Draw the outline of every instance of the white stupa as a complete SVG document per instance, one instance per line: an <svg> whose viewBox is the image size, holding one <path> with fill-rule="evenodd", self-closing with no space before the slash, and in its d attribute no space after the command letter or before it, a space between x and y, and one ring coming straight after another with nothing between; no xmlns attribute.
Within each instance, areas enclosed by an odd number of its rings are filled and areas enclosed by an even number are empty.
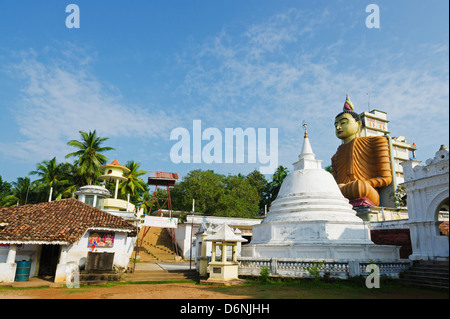
<svg viewBox="0 0 450 319"><path fill-rule="evenodd" d="M294 170L284 179L277 197L271 206L268 214L261 224L253 226L253 237L251 243L242 247L242 257L267 257L316 259L391 260L399 259L399 246L376 245L371 241L369 225L357 216L349 202L342 194L332 175L320 167L322 161L315 159L306 130L306 124L303 146L299 159L294 165Z"/></svg>

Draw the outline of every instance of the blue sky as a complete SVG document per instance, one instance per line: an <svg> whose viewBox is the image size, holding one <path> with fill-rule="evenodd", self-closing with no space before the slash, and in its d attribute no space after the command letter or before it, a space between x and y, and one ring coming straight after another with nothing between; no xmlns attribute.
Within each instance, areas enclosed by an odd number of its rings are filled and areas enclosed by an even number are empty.
<svg viewBox="0 0 450 319"><path fill-rule="evenodd" d="M13 181L35 169L36 163L56 157L59 162L72 150L66 143L72 139L79 139L79 131L97 130L99 135L109 137L107 144L117 150L104 153L111 161L116 158L122 163L135 159L147 171L177 172L182 176L195 168L212 169L219 173L245 174L260 167L260 163L173 163L169 152L176 142L169 137L174 128L185 128L192 133L194 120L201 120L202 129L216 128L223 133L226 128L278 128L278 163L291 169L302 147L302 121L306 120L313 150L326 167L341 142L334 135L334 116L341 111L348 92L357 112L367 111L370 92L370 108L387 112L391 136L403 135L418 146L417 159L424 161L433 156L441 144L449 145L449 35L448 0L419 1L355 1L232 0L102 1L83 0L61 1L0 1L0 174L4 180ZM67 28L65 7L73 2L80 8L80 28ZM366 28L367 4L377 4L380 10L380 28Z"/></svg>

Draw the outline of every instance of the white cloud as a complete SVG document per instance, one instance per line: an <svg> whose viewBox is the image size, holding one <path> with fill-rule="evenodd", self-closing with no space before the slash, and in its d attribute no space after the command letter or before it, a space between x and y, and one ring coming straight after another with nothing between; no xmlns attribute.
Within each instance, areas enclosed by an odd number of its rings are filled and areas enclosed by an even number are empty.
<svg viewBox="0 0 450 319"><path fill-rule="evenodd" d="M317 157L327 163L340 142L334 137L333 118L342 108L346 93L350 94L353 103L359 112L367 110L367 93L370 92L370 106L388 112L389 126L393 136L404 135L409 142L415 142L425 159L433 155L441 143L448 143L449 112L448 108L448 43L424 44L402 50L382 46L383 43L370 44L369 35L361 36L357 18L344 22L338 13L322 9L305 13L294 9L276 14L264 21L250 25L236 33L227 29L184 52L178 53L176 64L172 70L178 76L169 83L175 83L180 75L185 76L182 85L173 89L177 97L177 113L169 113L154 105L131 105L120 94L120 89L100 81L89 68L95 59L81 49L72 47L68 50L57 52L49 46L47 55L60 57L50 59L31 51L24 54L14 70L26 83L20 104L13 113L21 135L20 142L0 143L0 151L35 162L58 155L62 157L69 152L66 141L78 138L78 130L96 130L103 136L148 137L167 141L171 129L181 126L191 130L193 119L201 119L203 128L215 127L222 131L227 127L279 128L279 163L290 167L301 149L302 121L308 121L311 142ZM168 159L168 154L159 153L156 157ZM170 128L158 124L171 123ZM361 23L364 29L364 18Z"/></svg>
<svg viewBox="0 0 450 319"><path fill-rule="evenodd" d="M79 131L89 131L96 130L100 136L116 137L142 137L155 138L167 133L165 127L159 123L173 122L176 117L165 112L152 105L144 106L131 105L123 101L118 89L107 83L101 83L89 69L90 60L82 50L77 50L76 55L72 55L65 51L44 64L36 52L31 50L21 54L21 62L10 67L10 72L26 82L21 94L21 103L13 112L22 137L17 143L0 143L0 151L12 157L30 160L34 162L56 156L61 161L66 153L73 151L65 144L72 139L79 139Z"/></svg>
<svg viewBox="0 0 450 319"><path fill-rule="evenodd" d="M317 141L314 150L326 163L335 151L339 142L334 135L333 120L335 115L341 111L345 98L345 93L349 93L357 112L367 111L368 93L371 97L370 107L387 112L392 136L404 135L409 142L415 142L425 157L442 143L448 143L449 104L448 75L448 45L432 45L433 50L426 52L427 46L421 46L423 51L408 52L409 47L399 53L398 49L382 47L373 52L374 46L366 43L366 38L359 38L351 31L358 25L345 26L345 38L332 21L328 11L306 15L297 10L290 10L251 26L237 35L224 31L202 44L191 60L185 58L187 73L183 87L185 93L196 99L198 112L194 112L192 116L203 120L216 127L228 127L232 125L244 127L276 127L280 129L280 155L290 163L296 156L301 147L299 139L302 119L310 123L311 139Z"/></svg>

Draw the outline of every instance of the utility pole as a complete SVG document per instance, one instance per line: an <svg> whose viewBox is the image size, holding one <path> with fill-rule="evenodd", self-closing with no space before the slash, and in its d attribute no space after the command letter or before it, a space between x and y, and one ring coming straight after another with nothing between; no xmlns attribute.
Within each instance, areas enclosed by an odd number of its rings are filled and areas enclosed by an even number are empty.
<svg viewBox="0 0 450 319"><path fill-rule="evenodd" d="M193 219L195 208L195 199L193 199L192 210L191 228L190 235L190 268L189 268L191 272L192 262L192 250L193 246L192 246L193 228Z"/></svg>

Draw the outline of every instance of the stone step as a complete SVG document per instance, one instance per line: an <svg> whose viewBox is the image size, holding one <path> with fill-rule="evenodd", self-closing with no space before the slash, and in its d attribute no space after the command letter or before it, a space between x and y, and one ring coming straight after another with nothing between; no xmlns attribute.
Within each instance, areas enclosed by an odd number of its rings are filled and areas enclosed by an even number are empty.
<svg viewBox="0 0 450 319"><path fill-rule="evenodd" d="M179 259L176 253L172 250L173 248L172 239L169 234L167 229L153 227L148 231L146 235L143 239L139 255L140 261L149 262L172 262ZM139 241L142 237L143 233L141 232L139 236Z"/></svg>
<svg viewBox="0 0 450 319"><path fill-rule="evenodd" d="M85 273L81 272L79 276L79 283L82 285L96 285L105 284L109 282L117 282L122 280L123 273L115 273L111 272L103 273Z"/></svg>
<svg viewBox="0 0 450 319"><path fill-rule="evenodd" d="M403 274L401 279L404 284L411 285L438 288L443 288L448 289L449 285L449 274L448 263L437 262L433 262L416 262L408 271Z"/></svg>
<svg viewBox="0 0 450 319"><path fill-rule="evenodd" d="M129 270L134 268L134 272L125 274L122 278L122 281L160 281L183 280L196 280L198 275L195 269L195 264L192 270L186 269L186 264L182 263L172 263L161 265L154 263L141 262L134 264L130 263Z"/></svg>
<svg viewBox="0 0 450 319"><path fill-rule="evenodd" d="M183 280L192 280L196 278L197 274L193 272L191 273L187 272L167 271L138 271L131 274L126 274L122 277L122 281L160 281Z"/></svg>
<svg viewBox="0 0 450 319"><path fill-rule="evenodd" d="M404 281L405 280L415 281L420 282L418 281L424 282L440 284L444 284L448 285L449 279L444 277L427 275L423 274L418 274L410 275L412 274L407 274L403 276Z"/></svg>
<svg viewBox="0 0 450 319"><path fill-rule="evenodd" d="M419 286L433 288L445 289L449 289L449 285L448 282L439 282L426 280L412 279L407 278L409 279L402 278L401 281L406 285L415 286Z"/></svg>
<svg viewBox="0 0 450 319"><path fill-rule="evenodd" d="M80 279L80 285L104 285L108 283L108 281L102 280L87 280L81 281Z"/></svg>
<svg viewBox="0 0 450 319"><path fill-rule="evenodd" d="M449 269L445 267L438 267L420 266L415 266L410 269L416 271L430 272L434 272L438 273L449 274Z"/></svg>
<svg viewBox="0 0 450 319"><path fill-rule="evenodd" d="M439 271L435 270L431 271L426 271L418 269L412 269L408 271L407 274L413 276L417 275L418 276L428 276L432 277L449 278L449 273L445 271Z"/></svg>

